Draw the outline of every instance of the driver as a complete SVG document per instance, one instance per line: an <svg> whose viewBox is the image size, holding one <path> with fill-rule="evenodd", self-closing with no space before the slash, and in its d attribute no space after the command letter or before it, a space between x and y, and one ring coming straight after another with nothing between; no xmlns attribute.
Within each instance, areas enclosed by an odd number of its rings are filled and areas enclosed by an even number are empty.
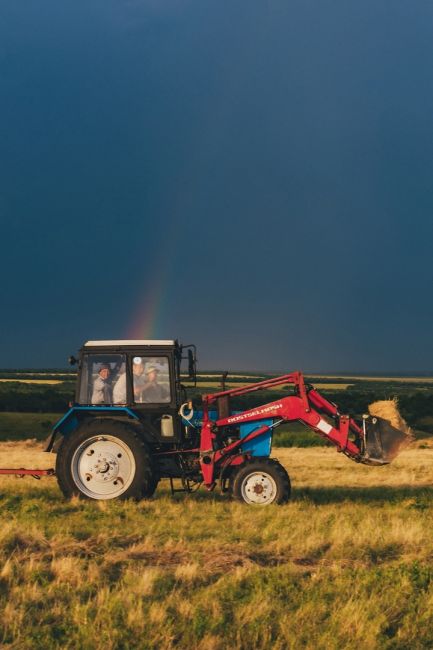
<svg viewBox="0 0 433 650"><path fill-rule="evenodd" d="M102 363L98 372L98 375L94 381L93 385L92 400L91 404L112 404L112 391L110 375L111 375L111 366L107 363Z"/></svg>

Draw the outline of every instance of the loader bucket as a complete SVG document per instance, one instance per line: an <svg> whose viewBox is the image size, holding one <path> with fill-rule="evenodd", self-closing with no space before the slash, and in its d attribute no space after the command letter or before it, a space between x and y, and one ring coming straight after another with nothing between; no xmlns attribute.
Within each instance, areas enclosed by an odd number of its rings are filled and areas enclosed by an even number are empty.
<svg viewBox="0 0 433 650"><path fill-rule="evenodd" d="M362 462L371 465L381 465L390 463L400 452L404 448L414 439L410 428L400 414L398 407L398 401L395 399L377 401L369 405L369 416L364 416L363 427L364 436Z"/></svg>
<svg viewBox="0 0 433 650"><path fill-rule="evenodd" d="M399 429L392 425L389 420L383 418L369 415L364 420L364 445L362 459L362 463L370 465L380 465L389 464L400 452L405 447L412 441L412 435L409 428L405 430Z"/></svg>

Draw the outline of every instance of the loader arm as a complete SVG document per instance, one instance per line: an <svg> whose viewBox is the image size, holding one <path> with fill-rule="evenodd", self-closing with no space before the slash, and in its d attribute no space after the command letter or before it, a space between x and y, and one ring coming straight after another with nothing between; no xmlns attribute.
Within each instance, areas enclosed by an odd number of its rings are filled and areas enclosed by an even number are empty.
<svg viewBox="0 0 433 650"><path fill-rule="evenodd" d="M214 483L215 467L224 459L238 453L241 446L285 422L299 421L334 444L339 450L355 460L361 460L363 429L349 416L340 414L336 405L329 401L313 388L305 384L302 373L296 372L290 374L249 385L203 396L204 414L201 434L200 453L200 462L205 485L210 486ZM293 385L295 389L294 394L249 410L213 421L209 419L208 408L221 397L233 397L260 390L272 388L284 384ZM271 418L275 423L257 428L245 437L217 450L212 450L219 428L258 421ZM335 422L332 424L322 416L327 416ZM352 433L352 439L348 438Z"/></svg>

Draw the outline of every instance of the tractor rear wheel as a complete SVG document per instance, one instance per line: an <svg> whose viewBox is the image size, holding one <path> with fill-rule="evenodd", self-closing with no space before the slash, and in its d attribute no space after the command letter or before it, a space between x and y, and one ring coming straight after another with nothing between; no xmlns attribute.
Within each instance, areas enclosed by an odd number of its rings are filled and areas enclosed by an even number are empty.
<svg viewBox="0 0 433 650"><path fill-rule="evenodd" d="M266 458L256 458L250 460L240 467L232 479L231 487L234 498L248 504L259 505L281 504L285 503L289 500L291 491L291 486L289 477L285 469L277 460Z"/></svg>
<svg viewBox="0 0 433 650"><path fill-rule="evenodd" d="M101 418L81 427L72 434L64 438L57 454L56 471L59 486L65 496L70 497L76 495L80 497L100 500L133 498L137 500L152 496L158 484L158 477L153 467L151 455L144 441L138 436L133 428L121 422L111 420L106 422Z"/></svg>

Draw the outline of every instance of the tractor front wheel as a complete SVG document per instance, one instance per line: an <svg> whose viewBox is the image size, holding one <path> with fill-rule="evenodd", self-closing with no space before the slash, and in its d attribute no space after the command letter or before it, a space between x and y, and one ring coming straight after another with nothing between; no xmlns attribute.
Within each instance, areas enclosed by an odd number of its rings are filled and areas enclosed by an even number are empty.
<svg viewBox="0 0 433 650"><path fill-rule="evenodd" d="M282 504L287 502L290 497L291 487L289 477L285 469L277 460L266 458L256 458L249 461L240 467L240 468L234 475L231 482L232 494L238 500L248 504L259 505Z"/></svg>
<svg viewBox="0 0 433 650"><path fill-rule="evenodd" d="M59 486L65 496L70 497L76 495L80 497L100 500L132 498L136 500L152 496L156 488L158 480L152 465L151 455L146 445L132 428L121 422L109 421L105 423L101 419L82 426L79 430L64 438L57 454L56 471Z"/></svg>

